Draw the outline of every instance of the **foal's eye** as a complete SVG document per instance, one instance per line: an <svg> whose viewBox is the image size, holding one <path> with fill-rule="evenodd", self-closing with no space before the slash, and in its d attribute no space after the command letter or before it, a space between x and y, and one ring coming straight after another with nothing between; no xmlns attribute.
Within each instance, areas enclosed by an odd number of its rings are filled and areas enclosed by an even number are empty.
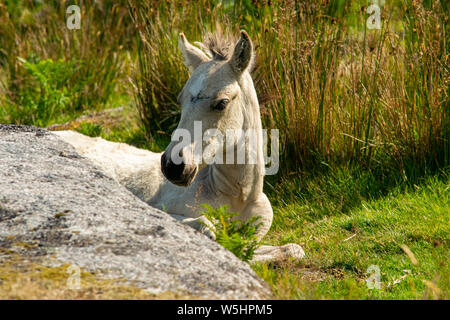
<svg viewBox="0 0 450 320"><path fill-rule="evenodd" d="M214 105L213 104L213 109L216 110L220 110L218 111L224 110L228 103L229 103L229 99L222 99L219 101Z"/></svg>

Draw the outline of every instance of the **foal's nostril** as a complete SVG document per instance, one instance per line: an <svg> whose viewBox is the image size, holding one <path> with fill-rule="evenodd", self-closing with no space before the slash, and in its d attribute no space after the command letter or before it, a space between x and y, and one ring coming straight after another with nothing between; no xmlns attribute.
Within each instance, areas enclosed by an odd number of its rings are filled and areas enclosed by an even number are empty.
<svg viewBox="0 0 450 320"><path fill-rule="evenodd" d="M164 152L161 158L161 168L164 175L169 181L176 181L182 178L183 172L185 168L185 164L183 162L179 164L175 164L170 158L168 160L165 153Z"/></svg>

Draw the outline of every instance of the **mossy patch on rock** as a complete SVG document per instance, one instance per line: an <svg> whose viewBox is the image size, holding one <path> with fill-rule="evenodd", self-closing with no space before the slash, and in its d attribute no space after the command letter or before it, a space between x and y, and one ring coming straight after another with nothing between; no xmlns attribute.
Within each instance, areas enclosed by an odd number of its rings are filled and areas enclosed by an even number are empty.
<svg viewBox="0 0 450 320"><path fill-rule="evenodd" d="M0 300L27 299L153 299L196 299L197 297L187 294L183 294L171 292L164 292L160 294L152 294L130 284L125 279L104 279L99 275L81 269L79 274L80 284L79 288L73 288L70 284L70 278L73 274L70 269L71 265L67 264L54 267L46 266L44 262L40 259L30 258L12 252L6 253L0 259Z"/></svg>

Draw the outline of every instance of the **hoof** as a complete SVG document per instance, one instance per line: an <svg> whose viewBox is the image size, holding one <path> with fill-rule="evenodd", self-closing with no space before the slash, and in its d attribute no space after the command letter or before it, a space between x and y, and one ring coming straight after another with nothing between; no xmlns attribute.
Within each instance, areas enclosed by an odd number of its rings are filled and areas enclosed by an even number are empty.
<svg viewBox="0 0 450 320"><path fill-rule="evenodd" d="M216 236L214 232L210 229L208 227L204 227L200 230L199 230L201 233L205 235L209 238L214 241L216 240Z"/></svg>
<svg viewBox="0 0 450 320"><path fill-rule="evenodd" d="M295 243L292 243L281 246L275 246L263 245L256 249L255 253L253 257L252 262L260 262L281 261L286 260L289 258L300 259L304 258L305 254L301 246Z"/></svg>

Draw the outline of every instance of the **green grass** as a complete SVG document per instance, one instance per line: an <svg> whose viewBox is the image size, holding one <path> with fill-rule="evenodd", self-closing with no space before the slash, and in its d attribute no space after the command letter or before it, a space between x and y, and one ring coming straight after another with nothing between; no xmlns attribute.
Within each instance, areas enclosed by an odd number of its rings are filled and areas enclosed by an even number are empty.
<svg viewBox="0 0 450 320"><path fill-rule="evenodd" d="M277 203L274 207L274 221L271 229L264 241L273 244L281 244L293 242L303 245L307 257L301 261L289 261L279 264L258 264L253 266L257 273L272 285L278 297L284 299L306 299L310 298L331 299L395 299L448 298L449 280L450 188L450 178L449 171L442 172L440 176L429 176L417 185L401 187L397 186L380 196L364 195L365 183L364 179L353 175L349 170L336 168L335 172L305 183L308 196L287 198L282 204L271 194L272 202ZM366 273L370 265L377 265L381 272L382 289L368 289L365 281L370 275ZM402 248L405 244L410 249L418 261L415 265ZM286 189L286 184L277 186L278 190ZM289 189L295 193L297 189ZM393 283L400 278L399 283Z"/></svg>

